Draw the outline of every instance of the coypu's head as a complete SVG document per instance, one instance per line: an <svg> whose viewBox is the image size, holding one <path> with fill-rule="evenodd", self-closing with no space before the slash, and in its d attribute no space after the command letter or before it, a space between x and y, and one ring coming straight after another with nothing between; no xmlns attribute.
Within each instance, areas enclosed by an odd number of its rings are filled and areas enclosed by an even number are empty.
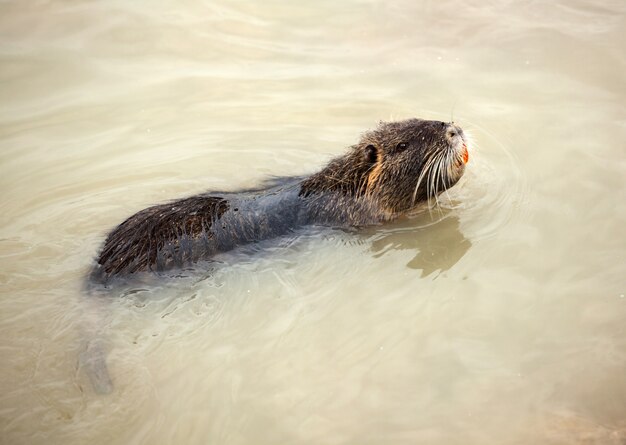
<svg viewBox="0 0 626 445"><path fill-rule="evenodd" d="M307 195L318 192L333 190L357 196L364 196L375 200L380 207L390 214L395 215L410 211L423 201L436 196L454 185L462 177L468 158L467 141L462 129L453 123L415 119L394 122L381 122L377 128L364 134L358 144L352 147L349 153L332 161L326 168L303 183L303 193Z"/></svg>
<svg viewBox="0 0 626 445"><path fill-rule="evenodd" d="M468 158L467 143L463 130L453 123L415 119L396 122L381 122L378 128L365 134L358 145L358 149L362 149L373 164L367 179L367 193L376 199L393 212L404 212L413 208L420 202L436 196L456 184L463 174Z"/></svg>

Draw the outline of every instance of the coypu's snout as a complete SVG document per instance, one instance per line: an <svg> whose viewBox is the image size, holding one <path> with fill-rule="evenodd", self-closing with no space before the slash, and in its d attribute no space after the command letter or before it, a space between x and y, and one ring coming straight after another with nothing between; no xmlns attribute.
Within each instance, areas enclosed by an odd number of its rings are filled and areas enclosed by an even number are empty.
<svg viewBox="0 0 626 445"><path fill-rule="evenodd" d="M443 122L431 121L429 128L433 130L433 135L424 151L424 159L413 194L412 201L413 205L420 201L432 198L436 200L438 195L456 184L463 175L469 158L466 135L461 127L451 122Z"/></svg>
<svg viewBox="0 0 626 445"><path fill-rule="evenodd" d="M446 125L446 131L445 136L448 143L454 152L457 164L466 164L469 160L469 156L466 136L461 127L460 127L452 122L447 124Z"/></svg>

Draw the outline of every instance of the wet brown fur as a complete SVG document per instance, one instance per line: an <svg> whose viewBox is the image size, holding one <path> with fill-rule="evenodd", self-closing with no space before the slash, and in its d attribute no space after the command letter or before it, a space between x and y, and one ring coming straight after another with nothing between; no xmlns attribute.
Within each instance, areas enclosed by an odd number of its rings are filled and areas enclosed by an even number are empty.
<svg viewBox="0 0 626 445"><path fill-rule="evenodd" d="M228 203L220 197L206 196L195 196L172 203L154 206L143 210L132 216L119 225L108 237L98 260L99 264L104 265L106 273L110 275L126 272L132 273L144 269L149 265L158 263L158 254L168 243L173 248L179 249L186 238L195 238L201 236L211 237L210 227L228 208ZM192 259L192 253L182 254L183 263Z"/></svg>
<svg viewBox="0 0 626 445"><path fill-rule="evenodd" d="M417 188L417 179L429 160L447 153L451 145L446 135L451 126L442 122L411 119L406 121L381 123L376 129L364 134L358 143L350 148L347 153L330 161L321 171L305 178L284 179L285 185L258 190L254 193L204 194L145 209L127 219L108 235L97 262L96 273L103 279L116 275L154 269L159 270L183 265L245 243L280 235L300 226L311 224L323 224L355 226L380 223L394 218L410 210L433 193L426 187ZM447 163L455 162L455 177L440 176L439 192L453 185L462 173L462 166L458 166L458 153L445 158Z"/></svg>

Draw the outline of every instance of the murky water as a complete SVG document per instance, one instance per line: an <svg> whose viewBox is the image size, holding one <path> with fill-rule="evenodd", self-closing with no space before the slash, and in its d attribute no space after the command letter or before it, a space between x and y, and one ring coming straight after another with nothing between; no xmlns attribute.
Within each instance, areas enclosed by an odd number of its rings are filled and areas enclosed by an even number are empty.
<svg viewBox="0 0 626 445"><path fill-rule="evenodd" d="M0 6L0 373L0 442L8 444L278 444L519 444L626 443L626 59L626 4L622 1L471 1L219 2L117 1L4 2ZM95 395L77 364L90 300L84 296L85 275L106 233L127 216L148 205L202 191L253 186L267 176L312 173L378 121L413 116L448 120L453 116L476 140L464 180L444 197L440 210L407 221L356 233L318 228L223 255L177 278L129 288L98 302L115 390L108 397Z"/></svg>

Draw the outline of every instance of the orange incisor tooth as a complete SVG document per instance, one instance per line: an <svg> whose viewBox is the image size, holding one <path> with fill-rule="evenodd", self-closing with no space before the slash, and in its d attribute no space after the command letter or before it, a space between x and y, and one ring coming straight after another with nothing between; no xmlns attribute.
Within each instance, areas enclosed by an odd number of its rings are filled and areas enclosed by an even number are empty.
<svg viewBox="0 0 626 445"><path fill-rule="evenodd" d="M467 164L469 159L469 155L468 150L466 145L464 143L463 148L463 161L466 165Z"/></svg>

